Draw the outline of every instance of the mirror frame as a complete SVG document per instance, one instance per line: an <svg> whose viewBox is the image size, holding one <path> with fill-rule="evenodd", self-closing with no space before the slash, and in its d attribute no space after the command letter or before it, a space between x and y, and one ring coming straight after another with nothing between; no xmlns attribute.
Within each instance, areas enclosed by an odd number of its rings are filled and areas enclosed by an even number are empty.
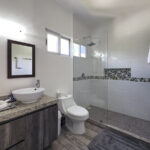
<svg viewBox="0 0 150 150"><path fill-rule="evenodd" d="M35 45L30 44L17 41L9 40L8 39L7 46L7 75L8 79L13 78L22 78L35 77ZM32 47L32 74L30 75L12 75L12 63L11 59L12 55L12 44L16 44L26 46Z"/></svg>

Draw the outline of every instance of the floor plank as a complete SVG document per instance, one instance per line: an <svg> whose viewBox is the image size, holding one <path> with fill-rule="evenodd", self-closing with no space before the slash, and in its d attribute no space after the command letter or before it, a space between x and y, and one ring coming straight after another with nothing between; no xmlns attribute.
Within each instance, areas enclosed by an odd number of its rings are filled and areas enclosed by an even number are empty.
<svg viewBox="0 0 150 150"><path fill-rule="evenodd" d="M103 131L103 129L92 124L88 122L87 121L85 125L86 127L86 133L82 135L77 135L73 134L64 127L62 129L61 134L56 141L53 142L52 147L48 150L88 150L88 145L97 134Z"/></svg>

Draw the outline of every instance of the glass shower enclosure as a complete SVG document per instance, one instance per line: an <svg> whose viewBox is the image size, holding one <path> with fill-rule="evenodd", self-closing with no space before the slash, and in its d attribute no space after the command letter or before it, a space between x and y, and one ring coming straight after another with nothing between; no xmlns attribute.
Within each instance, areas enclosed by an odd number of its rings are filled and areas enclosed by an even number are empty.
<svg viewBox="0 0 150 150"><path fill-rule="evenodd" d="M121 131L136 137L144 139L145 141L150 140L150 119L147 114L147 112L142 108L145 108L145 103L146 102L142 102L142 98L145 101L145 95L141 91L145 90L145 94L147 94L149 89L144 87L149 87L148 83L141 83L136 81L139 79L131 77L131 68L112 68L111 64L108 63L108 34L106 33L101 36L87 36L80 39L74 39L74 43L78 48L75 50L77 55L73 59L73 90L74 98L77 104L82 106L88 109L90 117L89 120L99 124L105 126ZM81 46L86 47L86 57L82 57L80 53ZM149 103L148 102L146 106L147 108ZM137 107L134 105L137 104ZM136 96L136 94L140 96Z"/></svg>

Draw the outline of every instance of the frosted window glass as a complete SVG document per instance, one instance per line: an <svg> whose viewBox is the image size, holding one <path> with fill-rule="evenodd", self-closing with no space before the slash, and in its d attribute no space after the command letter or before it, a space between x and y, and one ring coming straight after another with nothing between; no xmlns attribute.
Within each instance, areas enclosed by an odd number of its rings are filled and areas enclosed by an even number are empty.
<svg viewBox="0 0 150 150"><path fill-rule="evenodd" d="M70 50L69 45L69 40L67 39L63 39L62 37L61 42L61 54L66 55L70 56L69 55L70 51L69 53Z"/></svg>
<svg viewBox="0 0 150 150"><path fill-rule="evenodd" d="M55 35L51 34L47 34L47 48L49 52L59 53L58 52L58 37Z"/></svg>
<svg viewBox="0 0 150 150"><path fill-rule="evenodd" d="M73 52L74 56L80 57L80 46L78 44L74 43L73 46Z"/></svg>
<svg viewBox="0 0 150 150"><path fill-rule="evenodd" d="M81 57L86 58L86 47L82 45L81 46Z"/></svg>

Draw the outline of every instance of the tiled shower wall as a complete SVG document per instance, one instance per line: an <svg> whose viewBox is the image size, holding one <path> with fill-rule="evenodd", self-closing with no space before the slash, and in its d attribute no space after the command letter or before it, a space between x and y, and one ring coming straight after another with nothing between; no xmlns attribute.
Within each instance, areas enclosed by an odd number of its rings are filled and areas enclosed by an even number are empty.
<svg viewBox="0 0 150 150"><path fill-rule="evenodd" d="M97 106L101 108L107 109L124 114L138 118L139 118L150 121L150 99L150 90L149 92L150 86L150 78L140 78L132 77L131 70L131 68L116 68L118 69L113 68L114 69L110 68L104 70L104 75L102 76L97 76L87 75L86 77L87 71L85 75L86 76L74 77L74 96L77 103L85 107L89 106L90 105ZM79 69L80 64L73 64L78 66L77 68ZM83 66L81 71L85 72L84 71Z"/></svg>
<svg viewBox="0 0 150 150"><path fill-rule="evenodd" d="M74 81L74 97L78 104L82 105L82 106L86 107L90 105L97 106L103 108L107 110L107 109L124 114L138 118L139 118L150 121L150 93L149 88L150 90L150 83L148 82L132 82L124 80L109 80L93 79L89 79L91 80L86 80Z"/></svg>
<svg viewBox="0 0 150 150"><path fill-rule="evenodd" d="M150 83L148 82L133 82L118 80L108 80L108 109L110 110L124 114L138 118L150 121Z"/></svg>

